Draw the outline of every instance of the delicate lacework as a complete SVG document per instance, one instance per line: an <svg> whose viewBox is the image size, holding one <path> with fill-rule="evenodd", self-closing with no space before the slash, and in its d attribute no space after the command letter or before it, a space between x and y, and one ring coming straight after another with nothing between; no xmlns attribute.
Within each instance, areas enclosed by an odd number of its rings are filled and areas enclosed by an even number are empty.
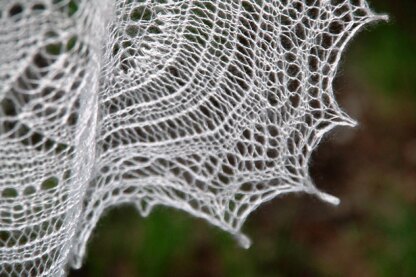
<svg viewBox="0 0 416 277"><path fill-rule="evenodd" d="M104 209L122 203L133 203L144 216L155 206L161 204L177 208L201 218L235 235L243 247L249 247L249 240L239 232L247 216L262 203L284 193L301 191L316 195L326 201L337 205L338 199L317 190L308 175L308 159L324 133L337 125L354 125L354 121L341 111L334 99L331 85L341 53L349 39L365 23L386 17L373 15L364 1L285 0L161 1L72 1L52 0L26 1L0 0L0 274L19 276L64 276L66 264L80 268L89 236Z"/></svg>

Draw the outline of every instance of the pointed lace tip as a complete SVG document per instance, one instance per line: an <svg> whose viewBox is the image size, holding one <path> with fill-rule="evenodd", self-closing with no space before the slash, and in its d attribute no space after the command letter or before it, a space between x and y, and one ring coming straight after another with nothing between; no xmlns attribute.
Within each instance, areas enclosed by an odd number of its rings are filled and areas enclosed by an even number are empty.
<svg viewBox="0 0 416 277"><path fill-rule="evenodd" d="M251 245L251 241L246 235L239 233L235 235L236 239L237 239L238 243L241 247L245 249L249 249Z"/></svg>
<svg viewBox="0 0 416 277"><path fill-rule="evenodd" d="M76 270L80 269L82 267L83 261L82 257L78 255L74 256L73 256L71 261L70 262L71 267Z"/></svg>
<svg viewBox="0 0 416 277"><path fill-rule="evenodd" d="M347 115L347 114L344 113L341 115L342 125L352 127L354 127L358 125L358 122Z"/></svg>
<svg viewBox="0 0 416 277"><path fill-rule="evenodd" d="M317 195L320 199L326 202L335 206L338 206L340 204L340 200L339 198L329 194L322 192L318 192Z"/></svg>
<svg viewBox="0 0 416 277"><path fill-rule="evenodd" d="M385 22L389 21L389 16L386 14L380 14L382 15L378 15L377 18L378 19L383 21L387 21Z"/></svg>

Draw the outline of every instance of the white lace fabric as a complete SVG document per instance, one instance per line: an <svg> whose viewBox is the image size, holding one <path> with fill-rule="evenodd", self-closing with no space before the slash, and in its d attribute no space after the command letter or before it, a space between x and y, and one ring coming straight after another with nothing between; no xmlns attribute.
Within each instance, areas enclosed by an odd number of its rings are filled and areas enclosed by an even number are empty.
<svg viewBox="0 0 416 277"><path fill-rule="evenodd" d="M234 235L244 248L251 243L240 230L248 215L261 204L281 194L292 192L307 192L335 205L340 200L317 189L308 174L308 161L312 151L326 132L338 125L352 126L356 123L339 108L334 98L332 84L341 53L350 39L364 24L387 17L374 14L362 0L270 0L154 1L108 0L102 1L46 0L26 1L0 0L0 273L13 276L63 276L68 266L81 267L87 241L101 215L107 208L123 203L133 203L144 217L156 205L167 205L200 217Z"/></svg>

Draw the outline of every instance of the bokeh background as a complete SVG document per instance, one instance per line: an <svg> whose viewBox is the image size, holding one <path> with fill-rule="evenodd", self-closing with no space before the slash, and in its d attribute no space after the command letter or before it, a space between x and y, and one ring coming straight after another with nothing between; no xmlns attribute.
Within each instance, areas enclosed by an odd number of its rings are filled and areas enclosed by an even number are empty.
<svg viewBox="0 0 416 277"><path fill-rule="evenodd" d="M360 125L355 128L339 128L327 135L313 156L311 163L311 172L318 187L341 198L342 202L339 207L332 207L308 195L287 195L276 199L262 206L250 216L243 230L253 240L253 246L248 250L241 249L231 236L201 220L174 209L163 207L156 208L148 218L141 218L132 206L124 206L112 209L100 221L88 245L88 255L84 265L80 270L70 272L69 276L290 276L416 276L416 21L416 0L369 0L374 11L390 14L390 22L368 26L357 35L346 52L335 83L336 96L341 105Z"/></svg>

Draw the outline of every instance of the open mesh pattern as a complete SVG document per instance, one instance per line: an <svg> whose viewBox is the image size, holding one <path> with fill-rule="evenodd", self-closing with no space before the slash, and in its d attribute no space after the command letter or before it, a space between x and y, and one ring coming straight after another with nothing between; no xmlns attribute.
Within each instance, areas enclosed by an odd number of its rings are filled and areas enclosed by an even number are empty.
<svg viewBox="0 0 416 277"><path fill-rule="evenodd" d="M308 159L324 133L335 126L356 124L336 105L332 90L332 82L341 53L349 39L364 24L384 17L371 12L365 1L339 0L330 1L316 0L130 1L86 1L62 0L16 1L0 0L0 273L8 275L64 276L66 264L80 268L88 238L101 215L108 207L122 203L133 203L144 217L158 204L174 207L201 218L233 234L245 248L251 242L239 231L247 216L262 203L284 193L300 191L316 195L326 201L337 205L338 199L319 191L308 176Z"/></svg>

